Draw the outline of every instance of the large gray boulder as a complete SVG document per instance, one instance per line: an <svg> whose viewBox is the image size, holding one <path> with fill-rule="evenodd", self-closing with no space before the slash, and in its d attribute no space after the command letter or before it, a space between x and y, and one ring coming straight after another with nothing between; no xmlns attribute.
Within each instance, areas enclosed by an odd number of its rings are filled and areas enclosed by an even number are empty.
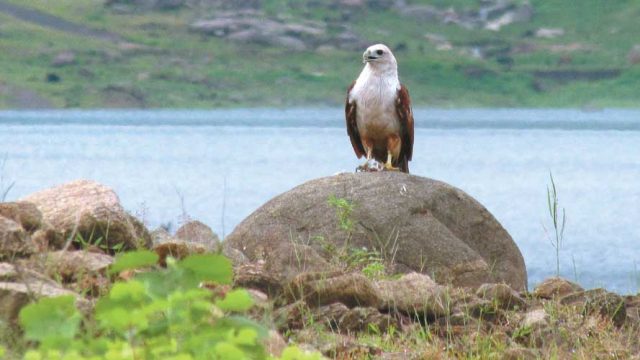
<svg viewBox="0 0 640 360"><path fill-rule="evenodd" d="M85 180L78 180L31 194L20 201L33 203L42 214L43 220L50 225L66 239L72 236L74 240L81 238L88 243L93 243L105 248L113 248L132 249L151 246L151 238L149 233L142 223L123 209L116 193L108 187L93 181Z"/></svg>
<svg viewBox="0 0 640 360"><path fill-rule="evenodd" d="M264 260L266 268L277 269L273 274L290 280L301 267L308 271L327 271L327 265L336 263L336 253L344 246L378 250L386 261L394 263L394 272L406 273L415 271L430 275L438 283L475 287L484 283L503 282L517 290L526 289L527 277L523 257L508 233L484 207L464 192L439 181L397 172L342 174L310 181L272 199L244 220L226 239L232 247L242 251L251 261ZM325 260L305 263L304 259L318 258L309 254L309 248ZM327 200L332 197L348 200L338 205ZM300 247L306 248L305 257L293 249Z"/></svg>

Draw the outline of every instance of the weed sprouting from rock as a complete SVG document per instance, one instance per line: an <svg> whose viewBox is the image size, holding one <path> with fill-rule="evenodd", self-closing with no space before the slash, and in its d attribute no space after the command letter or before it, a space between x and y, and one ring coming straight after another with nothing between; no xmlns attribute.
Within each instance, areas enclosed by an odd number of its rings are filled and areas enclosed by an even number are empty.
<svg viewBox="0 0 640 360"><path fill-rule="evenodd" d="M352 232L354 223L351 217L354 207L352 203L346 199L336 197L335 195L331 195L328 199L328 204L335 208L337 216L339 221L339 225L341 229L347 232Z"/></svg>
<svg viewBox="0 0 640 360"><path fill-rule="evenodd" d="M547 184L547 202L549 214L552 221L554 232L554 236L550 238L551 244L555 250L556 260L556 276L560 276L560 250L564 242L564 233L566 222L566 213L564 208L561 209L561 215L559 211L559 202L556 185L552 174L550 171L550 186Z"/></svg>
<svg viewBox="0 0 640 360"><path fill-rule="evenodd" d="M14 186L16 181L10 181L5 178L5 168L8 157L8 154L5 154L0 161L0 202L4 202L6 199L9 193Z"/></svg>

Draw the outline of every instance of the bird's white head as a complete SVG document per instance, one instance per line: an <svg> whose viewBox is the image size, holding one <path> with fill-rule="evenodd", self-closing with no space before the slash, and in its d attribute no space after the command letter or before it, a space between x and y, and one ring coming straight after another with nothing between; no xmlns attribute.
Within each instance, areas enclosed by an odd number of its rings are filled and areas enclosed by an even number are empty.
<svg viewBox="0 0 640 360"><path fill-rule="evenodd" d="M375 44L366 49L366 50L363 54L363 63L367 64L372 70L376 71L387 72L391 71L396 72L397 70L397 62L392 52L386 45L382 44Z"/></svg>

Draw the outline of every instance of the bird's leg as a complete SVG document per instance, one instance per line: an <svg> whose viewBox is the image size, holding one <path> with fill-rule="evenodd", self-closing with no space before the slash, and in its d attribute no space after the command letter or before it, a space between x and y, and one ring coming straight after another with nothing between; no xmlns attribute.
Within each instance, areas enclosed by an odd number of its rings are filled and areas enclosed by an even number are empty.
<svg viewBox="0 0 640 360"><path fill-rule="evenodd" d="M361 165L356 168L356 172L365 172L370 171L370 166L369 166L371 158L372 158L372 147L367 147L365 144L366 154L365 160Z"/></svg>
<svg viewBox="0 0 640 360"><path fill-rule="evenodd" d="M397 156L400 152L401 142L399 137L396 135L392 135L387 138L387 159L384 165L384 170L395 171L399 171L399 168L393 166L393 162L394 152Z"/></svg>
<svg viewBox="0 0 640 360"><path fill-rule="evenodd" d="M369 162L370 159L371 161L372 156L373 146L366 148L366 155L365 164Z"/></svg>
<svg viewBox="0 0 640 360"><path fill-rule="evenodd" d="M373 142L369 139L363 139L363 146L366 151L366 158L364 163L356 168L356 172L360 172L377 171L381 170L381 167L377 161L373 157Z"/></svg>
<svg viewBox="0 0 640 360"><path fill-rule="evenodd" d="M386 164L385 162L384 167L384 169L390 171L399 171L399 168L393 166L392 163L392 155L391 151L388 151Z"/></svg>

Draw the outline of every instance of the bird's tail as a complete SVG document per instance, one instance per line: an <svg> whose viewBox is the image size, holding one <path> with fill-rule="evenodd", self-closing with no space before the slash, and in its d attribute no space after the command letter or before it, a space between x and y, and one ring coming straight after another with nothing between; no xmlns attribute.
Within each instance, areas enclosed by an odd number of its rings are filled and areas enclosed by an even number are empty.
<svg viewBox="0 0 640 360"><path fill-rule="evenodd" d="M397 166L401 171L405 173L409 173L409 171L408 160L406 156L401 156L401 158L398 165Z"/></svg>

